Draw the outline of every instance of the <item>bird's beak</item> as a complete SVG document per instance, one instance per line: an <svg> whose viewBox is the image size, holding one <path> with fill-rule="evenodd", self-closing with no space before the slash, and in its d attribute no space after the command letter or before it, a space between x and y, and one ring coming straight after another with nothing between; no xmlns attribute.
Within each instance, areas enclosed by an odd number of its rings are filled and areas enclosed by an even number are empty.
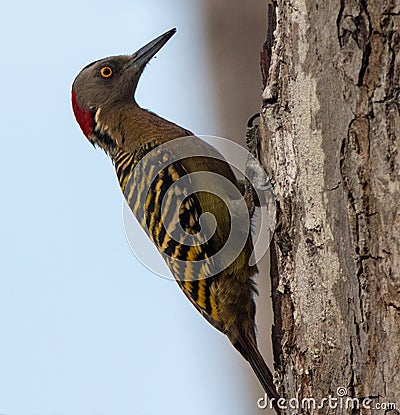
<svg viewBox="0 0 400 415"><path fill-rule="evenodd" d="M147 64L150 60L167 42L176 32L176 29L174 28L161 35L144 46L134 53L131 60L128 65L129 67L134 66L141 69Z"/></svg>

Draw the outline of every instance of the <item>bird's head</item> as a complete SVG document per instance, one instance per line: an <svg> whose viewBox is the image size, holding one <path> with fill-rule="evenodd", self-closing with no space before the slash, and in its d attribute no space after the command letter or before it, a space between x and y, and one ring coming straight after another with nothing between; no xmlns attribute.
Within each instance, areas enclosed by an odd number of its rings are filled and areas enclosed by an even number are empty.
<svg viewBox="0 0 400 415"><path fill-rule="evenodd" d="M74 80L72 87L72 105L75 117L81 128L85 136L89 137L93 131L94 123L94 114L99 108L102 109L112 108L121 104L134 102L134 94L139 80L145 66L150 60L165 44L173 35L177 29L172 29L153 40L131 55L114 56L98 60L84 67Z"/></svg>

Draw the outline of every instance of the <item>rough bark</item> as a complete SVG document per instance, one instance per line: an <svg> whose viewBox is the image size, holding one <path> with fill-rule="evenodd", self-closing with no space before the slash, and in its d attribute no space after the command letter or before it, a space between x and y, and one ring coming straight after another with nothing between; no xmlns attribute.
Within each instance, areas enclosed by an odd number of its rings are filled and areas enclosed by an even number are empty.
<svg viewBox="0 0 400 415"><path fill-rule="evenodd" d="M276 14L276 29L266 40L262 62L266 81L261 126L263 163L274 185L278 208L278 219L271 254L275 324L273 335L275 363L280 383L280 395L286 399L312 397L319 403L322 398L337 397L338 387L346 388L347 396L359 398L371 397L370 410L363 408L353 413L386 413L373 409L377 403L395 402L400 409L400 137L399 93L400 61L400 1L391 0L294 0L288 1L278 0L273 7ZM330 409L326 406L316 410L298 409L302 413L352 413L345 409Z"/></svg>

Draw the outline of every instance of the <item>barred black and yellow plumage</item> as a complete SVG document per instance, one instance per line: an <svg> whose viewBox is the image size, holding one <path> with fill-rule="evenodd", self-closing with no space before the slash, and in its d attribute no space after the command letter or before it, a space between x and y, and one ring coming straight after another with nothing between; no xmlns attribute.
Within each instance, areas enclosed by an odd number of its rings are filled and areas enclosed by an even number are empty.
<svg viewBox="0 0 400 415"><path fill-rule="evenodd" d="M92 143L102 148L112 159L121 189L133 213L163 256L181 289L196 308L212 325L225 334L240 353L248 360L269 397L277 399L277 393L272 381L272 376L257 348L254 319L255 313L254 295L256 291L253 279L257 271L256 266L249 266L252 249L251 233L245 234L243 247L233 260L218 268L226 259L216 260L216 254L222 250L231 230L231 219L230 212L225 202L237 198L237 182L232 169L219 155L213 147L196 137L189 131L139 107L133 98L138 81L145 65L175 32L170 31L151 42L131 56L119 56L102 59L84 68L74 81L72 95L74 113L84 133ZM186 137L185 146L190 147L192 156L183 158L179 153L179 147L164 146L182 137ZM221 182L205 179L216 173L225 180ZM215 230L212 220L205 216L208 211L216 218ZM207 180L207 190L202 190Z"/></svg>

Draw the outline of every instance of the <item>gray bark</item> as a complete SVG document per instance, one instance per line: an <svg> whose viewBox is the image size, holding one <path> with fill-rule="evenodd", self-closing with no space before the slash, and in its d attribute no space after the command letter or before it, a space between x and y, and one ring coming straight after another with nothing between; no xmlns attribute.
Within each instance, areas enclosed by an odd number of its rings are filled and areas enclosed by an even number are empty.
<svg viewBox="0 0 400 415"><path fill-rule="evenodd" d="M400 42L400 2L393 0L324 0L278 0L272 11L276 17L276 31L270 30L265 46L262 63L266 79L261 125L263 164L273 182L278 206L278 222L271 250L271 255L275 324L273 336L275 363L280 383L280 395L286 399L312 397L319 400L330 395L337 398L337 388L346 387L348 397L371 398L370 408L379 403L395 402L400 409L400 118L399 112ZM302 413L352 413L345 409L330 409L326 407L316 410L298 410ZM359 413L385 413L384 411L361 409Z"/></svg>

